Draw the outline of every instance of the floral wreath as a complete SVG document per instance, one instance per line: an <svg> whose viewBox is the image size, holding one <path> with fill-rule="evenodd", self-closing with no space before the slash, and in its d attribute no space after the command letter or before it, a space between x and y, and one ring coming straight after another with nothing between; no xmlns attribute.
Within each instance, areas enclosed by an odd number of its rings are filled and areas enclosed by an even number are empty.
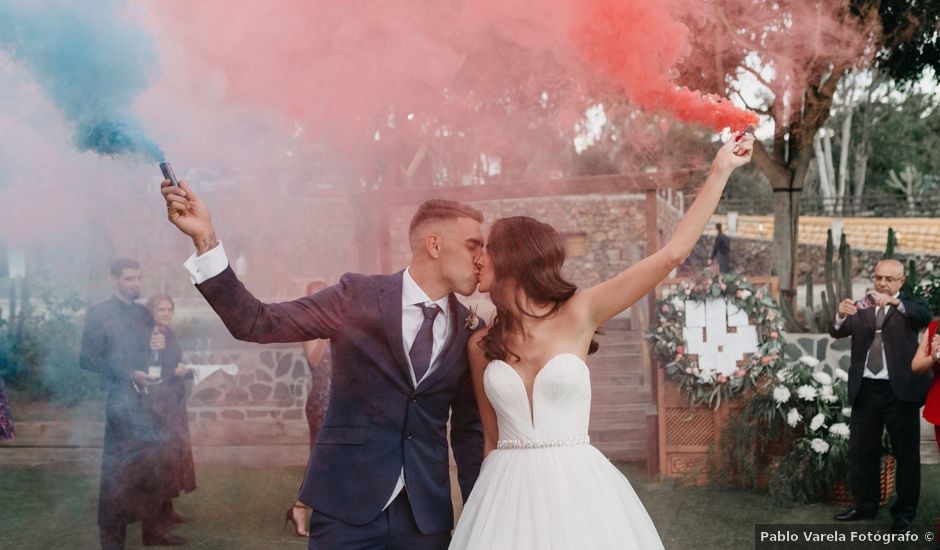
<svg viewBox="0 0 940 550"><path fill-rule="evenodd" d="M784 365L783 318L773 298L761 290L755 290L752 284L741 277L733 274L720 274L683 281L671 289L664 288L662 298L656 299L656 319L647 335L651 343L653 353L667 377L679 383L681 389L689 398L692 404L707 403L717 409L723 399L728 399L758 385L767 383L767 374L772 374ZM719 374L715 371L700 369L697 356L686 354L683 330L685 323L685 304L687 300L703 302L707 299L721 297L746 313L750 322L756 326L758 349L756 353L747 354L734 373L730 375Z"/></svg>

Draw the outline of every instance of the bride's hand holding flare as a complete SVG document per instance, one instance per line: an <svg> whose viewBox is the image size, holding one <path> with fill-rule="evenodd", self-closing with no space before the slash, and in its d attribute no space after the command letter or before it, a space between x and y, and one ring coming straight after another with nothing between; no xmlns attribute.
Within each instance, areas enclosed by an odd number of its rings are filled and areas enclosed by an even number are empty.
<svg viewBox="0 0 940 550"><path fill-rule="evenodd" d="M173 185L168 181L164 181L161 185L161 192L166 202L168 220L193 240L198 256L215 247L219 242L214 232L208 207L189 186L185 181L180 181L178 186Z"/></svg>
<svg viewBox="0 0 940 550"><path fill-rule="evenodd" d="M734 134L732 138L721 147L712 163L712 170L723 170L732 171L736 168L747 164L751 159L754 143L754 136L750 133L744 132Z"/></svg>
<svg viewBox="0 0 940 550"><path fill-rule="evenodd" d="M659 250L607 281L578 293L572 300L578 300L581 306L585 307L591 333L604 322L630 307L648 293L674 269L686 259L693 249L719 203L723 190L731 174L735 169L748 163L751 159L755 138L750 132L738 132L720 148L713 161L708 175L695 200L680 221L669 241Z"/></svg>

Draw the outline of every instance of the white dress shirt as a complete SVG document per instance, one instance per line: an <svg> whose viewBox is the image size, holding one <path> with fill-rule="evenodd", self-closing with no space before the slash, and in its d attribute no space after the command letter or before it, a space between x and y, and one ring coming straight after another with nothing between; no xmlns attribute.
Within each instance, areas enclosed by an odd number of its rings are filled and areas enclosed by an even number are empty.
<svg viewBox="0 0 940 550"><path fill-rule="evenodd" d="M879 373L873 373L868 367L868 355L870 355L870 349L867 353L865 363L866 366L863 372L863 378L879 380L889 380L888 365L884 348L884 339L882 339L882 363L883 367ZM847 317L837 314L834 325L837 331L840 327ZM897 308L900 314L905 312L903 302L899 301ZM886 317L892 306L888 305L885 309L885 315ZM893 294L892 298L898 298L900 293ZM876 316L880 308L874 307Z"/></svg>
<svg viewBox="0 0 940 550"><path fill-rule="evenodd" d="M403 273L402 290L402 343L412 382L415 388L437 368L444 347L452 330L450 321L451 314L447 295L433 302L414 280L408 267ZM420 381L416 379L415 372L411 363L409 351L425 318L419 303L428 306L435 304L441 308L432 325L433 340L430 366ZM193 284L199 284L221 273L229 264L221 241L216 247L199 256L194 253L183 265L189 271ZM394 500L405 486L404 470L403 468L385 508Z"/></svg>

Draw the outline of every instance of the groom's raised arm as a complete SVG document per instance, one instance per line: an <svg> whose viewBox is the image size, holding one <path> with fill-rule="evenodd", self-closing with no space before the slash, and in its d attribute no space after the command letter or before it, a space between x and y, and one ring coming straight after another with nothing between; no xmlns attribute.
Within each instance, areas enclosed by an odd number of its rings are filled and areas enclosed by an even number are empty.
<svg viewBox="0 0 940 550"><path fill-rule="evenodd" d="M161 193L165 199L168 220L192 240L197 252L184 264L191 274L193 282L235 338L258 343L277 343L300 342L313 339L330 338L341 324L349 303L354 275L343 275L339 283L312 295L289 302L266 304L254 297L238 279L229 266L224 250L214 231L208 207L184 180L176 186L165 180L161 185Z"/></svg>
<svg viewBox="0 0 940 550"><path fill-rule="evenodd" d="M197 288L221 319L231 334L237 339L258 343L285 343L330 338L342 323L349 301L353 274L345 274L339 283L314 294L291 301L278 303L263 303L250 293L228 265L223 246L219 243L215 248L199 256L193 255L185 264L192 276Z"/></svg>

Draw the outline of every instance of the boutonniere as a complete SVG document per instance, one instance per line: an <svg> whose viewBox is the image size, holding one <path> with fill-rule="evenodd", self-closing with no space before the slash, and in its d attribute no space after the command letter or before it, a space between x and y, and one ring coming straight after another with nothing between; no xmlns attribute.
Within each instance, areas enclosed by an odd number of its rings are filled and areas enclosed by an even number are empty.
<svg viewBox="0 0 940 550"><path fill-rule="evenodd" d="M470 331L474 330L478 327L480 323L480 319L475 311L477 310L476 306L471 306L469 309L470 313L465 320L465 325Z"/></svg>

